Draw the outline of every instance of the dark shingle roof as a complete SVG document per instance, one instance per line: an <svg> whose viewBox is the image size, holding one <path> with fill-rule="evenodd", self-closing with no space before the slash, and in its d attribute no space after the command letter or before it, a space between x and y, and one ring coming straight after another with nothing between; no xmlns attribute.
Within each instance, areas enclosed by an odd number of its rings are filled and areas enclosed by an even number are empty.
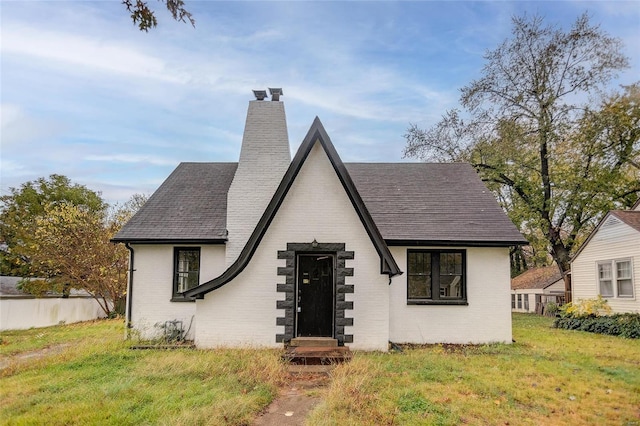
<svg viewBox="0 0 640 426"><path fill-rule="evenodd" d="M163 241L222 241L226 239L226 221L227 193L237 167L237 163L181 163L141 208L113 239L115 241L143 242L148 241L158 242Z"/></svg>
<svg viewBox="0 0 640 426"><path fill-rule="evenodd" d="M347 163L345 166L382 237L390 244L416 244L421 243L510 245L527 243L501 209L492 195L469 164L391 163ZM222 242L226 237L226 196L238 163L181 163L143 207L123 228L115 237L114 241L158 242L163 241L205 241Z"/></svg>
<svg viewBox="0 0 640 426"><path fill-rule="evenodd" d="M526 241L501 209L491 192L484 185L473 168L467 163L347 163L346 166L367 208L384 238L390 243L406 243L422 241L460 244L478 242L500 245L526 244Z"/></svg>

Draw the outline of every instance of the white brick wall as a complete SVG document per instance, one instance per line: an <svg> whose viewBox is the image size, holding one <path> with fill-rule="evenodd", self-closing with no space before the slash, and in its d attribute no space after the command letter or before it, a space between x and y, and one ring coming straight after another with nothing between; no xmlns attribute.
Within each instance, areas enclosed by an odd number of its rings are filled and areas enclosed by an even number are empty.
<svg viewBox="0 0 640 426"><path fill-rule="evenodd" d="M467 296L468 306L422 305L407 305L407 273L406 247L391 247L391 251L398 264L405 274L394 277L391 285L390 308L391 313L390 326L390 340L397 343L455 343L459 344L472 343L504 342L509 344L512 340L510 289L510 276L509 253L507 248L488 248L466 247L467 271Z"/></svg>
<svg viewBox="0 0 640 426"><path fill-rule="evenodd" d="M205 298L196 302L198 325L196 332L196 344L201 347L232 346L251 346L280 347L274 337L284 331L282 326L276 326L276 318L284 316L284 311L276 309L276 300L283 299L285 294L276 292L277 283L284 283L284 278L277 275L277 266L285 266L285 261L276 259L278 250L286 250L287 242L306 243L316 240L325 243L346 243L346 250L355 252L355 260L347 260L346 266L354 268L354 277L347 277L347 284L355 284L355 292L346 296L354 302L354 310L346 312L346 317L354 317L354 326L345 328L345 334L353 334L354 338L351 348L369 350L386 350L389 330L389 288L387 276L380 274L380 259L330 163L320 145L316 143L247 268L234 280L221 288L207 294Z"/></svg>
<svg viewBox="0 0 640 426"><path fill-rule="evenodd" d="M226 257L227 266L232 264L240 253L276 190L291 161L284 107L283 102L273 101L251 101L249 105L238 167L230 188L227 199L227 223L228 237Z"/></svg>
<svg viewBox="0 0 640 426"><path fill-rule="evenodd" d="M155 324L173 320L181 320L187 330L195 311L195 303L185 302L171 302L173 287L174 245L144 245L132 245L134 252L134 269L132 314L131 318L134 329L138 331L142 338L154 338L162 331ZM225 268L225 254L223 245L206 245L201 247L201 261L200 284L221 275ZM188 338L194 339L196 322L194 319ZM193 244L187 247L198 247Z"/></svg>

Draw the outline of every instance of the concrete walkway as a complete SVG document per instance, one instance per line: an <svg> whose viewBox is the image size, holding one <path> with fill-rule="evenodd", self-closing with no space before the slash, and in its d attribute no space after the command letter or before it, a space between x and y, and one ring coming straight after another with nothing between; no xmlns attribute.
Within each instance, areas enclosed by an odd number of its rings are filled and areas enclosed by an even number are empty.
<svg viewBox="0 0 640 426"><path fill-rule="evenodd" d="M330 379L327 372L295 372L290 374L290 378L285 386L281 389L280 394L269 406L265 412L257 418L253 424L255 426L296 426L303 425L308 413L322 400L315 391L319 390L324 387L329 383Z"/></svg>

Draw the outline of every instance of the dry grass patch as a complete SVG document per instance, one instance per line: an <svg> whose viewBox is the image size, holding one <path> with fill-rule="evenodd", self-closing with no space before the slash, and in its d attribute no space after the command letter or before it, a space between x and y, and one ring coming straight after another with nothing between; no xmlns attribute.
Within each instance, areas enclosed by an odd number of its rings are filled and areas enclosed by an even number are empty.
<svg viewBox="0 0 640 426"><path fill-rule="evenodd" d="M50 342L65 342L59 335L65 335L73 343L58 353L41 358L33 358L26 362L12 362L8 368L3 369L0 387L0 418L7 424L67 424L216 424L247 424L272 401L286 375L278 351L260 350L131 350L123 339L123 326L121 321L106 321L74 327L72 332L53 328L38 332L50 335ZM33 350L34 345L25 341L19 333L12 333L6 340L14 340L11 358L19 358L20 354ZM99 339L90 331L85 327L99 329ZM28 330L25 334L33 336L34 330Z"/></svg>
<svg viewBox="0 0 640 426"><path fill-rule="evenodd" d="M511 345L456 346L438 345L406 349L403 353L377 354L358 353L351 363L337 368L323 404L317 407L307 422L311 425L428 424L438 425L487 424L530 425L549 424L559 425L640 424L640 341L550 328L552 319L528 315L514 315L514 337L517 342Z"/></svg>

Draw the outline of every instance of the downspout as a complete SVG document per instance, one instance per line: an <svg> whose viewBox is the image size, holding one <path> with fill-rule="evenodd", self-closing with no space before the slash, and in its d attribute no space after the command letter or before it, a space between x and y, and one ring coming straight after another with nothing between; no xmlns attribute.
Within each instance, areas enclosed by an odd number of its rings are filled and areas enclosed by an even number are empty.
<svg viewBox="0 0 640 426"><path fill-rule="evenodd" d="M132 327L132 323L131 321L132 315L132 298L133 282L134 262L134 251L127 241L124 246L129 250L130 254L129 265L129 279L127 293L127 307L126 318L127 336L129 339L130 335L129 331Z"/></svg>

